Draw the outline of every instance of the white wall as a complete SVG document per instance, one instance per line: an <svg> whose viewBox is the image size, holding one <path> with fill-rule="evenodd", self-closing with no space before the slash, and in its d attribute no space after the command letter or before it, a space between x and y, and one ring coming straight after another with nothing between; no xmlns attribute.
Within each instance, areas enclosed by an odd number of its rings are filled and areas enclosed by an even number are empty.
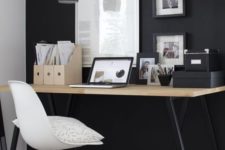
<svg viewBox="0 0 225 150"><path fill-rule="evenodd" d="M26 73L25 40L25 0L0 0L0 84L6 84L8 80L12 80L13 79L26 81ZM1 94L1 99L4 124L8 150L11 142L11 138L13 131L13 125L11 122L15 117L14 105L10 94ZM25 150L26 145L22 142L20 137L18 148L20 150Z"/></svg>

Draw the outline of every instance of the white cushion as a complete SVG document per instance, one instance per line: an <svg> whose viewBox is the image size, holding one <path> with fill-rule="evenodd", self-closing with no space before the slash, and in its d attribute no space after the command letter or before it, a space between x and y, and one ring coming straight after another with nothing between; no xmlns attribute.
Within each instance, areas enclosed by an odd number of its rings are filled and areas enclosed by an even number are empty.
<svg viewBox="0 0 225 150"><path fill-rule="evenodd" d="M78 120L73 118L66 117L62 117L52 116L54 117L49 117L49 120L52 126L53 131L55 136L61 141L68 144L76 144L83 143L81 144L89 143L93 143L98 141L99 142L95 145L104 144L99 140L102 140L104 137Z"/></svg>
<svg viewBox="0 0 225 150"><path fill-rule="evenodd" d="M100 134L94 130L90 128L80 121L74 118L66 117L52 116L48 116L49 121L51 125L53 133L61 142L68 144L73 144L71 145L78 144L85 144L98 145L103 144L101 141L104 137ZM19 127L19 123L17 119L16 119L12 122L18 127Z"/></svg>

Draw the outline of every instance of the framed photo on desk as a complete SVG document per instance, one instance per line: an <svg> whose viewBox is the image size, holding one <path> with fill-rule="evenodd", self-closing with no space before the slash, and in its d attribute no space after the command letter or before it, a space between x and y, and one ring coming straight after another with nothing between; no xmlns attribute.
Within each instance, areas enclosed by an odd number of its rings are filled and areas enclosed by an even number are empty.
<svg viewBox="0 0 225 150"><path fill-rule="evenodd" d="M139 84L147 84L147 80L149 75L149 71L148 69L149 65L154 65L158 63L159 54L157 53L138 53L137 56L137 61L136 65L137 71L137 78L136 83Z"/></svg>

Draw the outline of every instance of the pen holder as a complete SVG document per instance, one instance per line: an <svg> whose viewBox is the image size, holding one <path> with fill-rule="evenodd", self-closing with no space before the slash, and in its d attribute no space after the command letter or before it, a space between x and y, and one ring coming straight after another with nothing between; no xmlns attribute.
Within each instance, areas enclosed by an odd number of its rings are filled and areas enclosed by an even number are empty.
<svg viewBox="0 0 225 150"><path fill-rule="evenodd" d="M159 81L161 86L169 86L171 81L172 75L158 75Z"/></svg>

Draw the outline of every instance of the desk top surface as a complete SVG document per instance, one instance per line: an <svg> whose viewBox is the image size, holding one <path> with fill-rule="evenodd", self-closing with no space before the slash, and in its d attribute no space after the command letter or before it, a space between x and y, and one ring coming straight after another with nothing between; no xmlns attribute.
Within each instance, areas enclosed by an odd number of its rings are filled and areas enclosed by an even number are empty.
<svg viewBox="0 0 225 150"><path fill-rule="evenodd" d="M206 95L225 91L225 86L218 87L214 88L177 88L169 87L157 86L137 85L128 85L127 87L121 88L108 89L88 88L71 88L66 85L32 85L32 86L37 93L52 93L69 94L73 94L94 95L106 95L137 96L150 96L171 97L194 97ZM9 92L9 89L7 85L4 85L0 86L0 92Z"/></svg>

